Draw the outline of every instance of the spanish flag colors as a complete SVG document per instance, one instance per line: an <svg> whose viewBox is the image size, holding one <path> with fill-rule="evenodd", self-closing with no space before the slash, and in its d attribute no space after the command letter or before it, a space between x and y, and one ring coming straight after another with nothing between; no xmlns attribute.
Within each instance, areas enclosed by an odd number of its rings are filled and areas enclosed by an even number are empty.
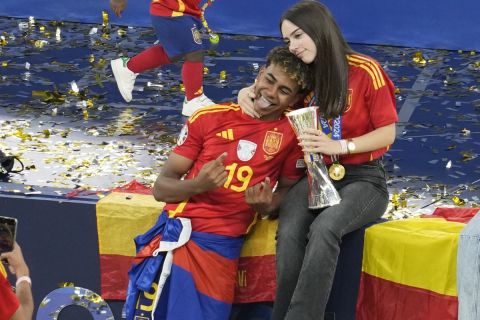
<svg viewBox="0 0 480 320"><path fill-rule="evenodd" d="M156 202L152 195L122 193L113 192L97 202L96 208L97 214L97 225L99 245L101 284L101 294L104 299L114 299L121 300L125 299L128 282L128 271L131 266L132 259L136 254L135 249L134 238L143 233L153 226L157 220L165 203Z"/></svg>
<svg viewBox="0 0 480 320"><path fill-rule="evenodd" d="M276 242L275 237L278 224L278 220L267 220L257 220L257 221L246 237L240 256L237 277L237 284L235 294L235 303L246 303L264 301L273 301L275 297L276 286L275 249Z"/></svg>
<svg viewBox="0 0 480 320"><path fill-rule="evenodd" d="M155 201L152 195L114 192L97 202L97 224L99 244L101 283L101 294L104 299L121 300L125 299L128 282L128 273L135 255L135 248L134 237L144 233L154 225L162 211L164 204ZM273 301L275 296L276 281L275 270L275 235L278 222L274 220L259 220L251 229L245 240L240 256L237 277L237 284L235 294L235 303L240 303L264 301Z"/></svg>
<svg viewBox="0 0 480 320"><path fill-rule="evenodd" d="M363 254L362 272L357 307L356 320L407 320L441 320L457 319L458 302L456 284L456 263L458 240L460 232L465 225L461 223L432 218L427 219L415 218L406 220L392 221L374 225L366 230Z"/></svg>

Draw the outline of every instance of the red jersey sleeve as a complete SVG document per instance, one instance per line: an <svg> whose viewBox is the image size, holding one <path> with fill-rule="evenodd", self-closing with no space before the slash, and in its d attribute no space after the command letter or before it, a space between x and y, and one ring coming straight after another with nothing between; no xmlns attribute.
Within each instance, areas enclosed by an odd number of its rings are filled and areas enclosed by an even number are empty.
<svg viewBox="0 0 480 320"><path fill-rule="evenodd" d="M7 279L0 272L0 319L10 319L14 313L15 313L19 306L19 302L14 292L13 291L11 286Z"/></svg>
<svg viewBox="0 0 480 320"><path fill-rule="evenodd" d="M177 146L173 150L175 153L190 159L192 160L196 160L202 148L204 142L205 132L203 124L208 121L190 121L189 119L182 129L179 135L177 142Z"/></svg>

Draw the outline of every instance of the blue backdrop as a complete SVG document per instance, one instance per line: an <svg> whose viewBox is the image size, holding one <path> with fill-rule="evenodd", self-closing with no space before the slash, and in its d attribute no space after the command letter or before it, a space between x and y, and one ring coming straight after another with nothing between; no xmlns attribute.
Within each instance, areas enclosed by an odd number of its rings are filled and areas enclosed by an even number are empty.
<svg viewBox="0 0 480 320"><path fill-rule="evenodd" d="M476 0L455 1L441 0L408 1L400 0L376 0L364 1L346 0L342 1L326 0L324 2L332 12L350 43L381 44L412 47L473 50L480 50L480 23L478 23L478 14L480 10L480 1ZM244 0L240 1L226 0L217 0L207 11L207 19L211 28L218 32L240 34L270 36L278 36L278 21L283 11L297 1L291 0ZM62 20L101 23L101 11L108 8L108 0L71 0L51 1L29 0L1 0L0 9L0 16L23 17L33 16L39 19ZM150 26L148 11L149 0L131 0L124 15L121 19L111 16L111 23L135 26Z"/></svg>

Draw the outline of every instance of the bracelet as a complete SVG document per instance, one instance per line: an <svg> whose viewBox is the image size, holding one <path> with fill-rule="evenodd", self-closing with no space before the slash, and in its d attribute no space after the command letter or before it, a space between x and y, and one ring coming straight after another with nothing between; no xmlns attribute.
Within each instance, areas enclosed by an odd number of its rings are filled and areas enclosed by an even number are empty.
<svg viewBox="0 0 480 320"><path fill-rule="evenodd" d="M31 286L32 286L32 282L30 277L28 276L22 276L17 279L16 284L15 286L18 287L21 282L26 282Z"/></svg>
<svg viewBox="0 0 480 320"><path fill-rule="evenodd" d="M340 139L342 140L339 140L341 147L341 154L346 154L348 153L347 142L345 139Z"/></svg>

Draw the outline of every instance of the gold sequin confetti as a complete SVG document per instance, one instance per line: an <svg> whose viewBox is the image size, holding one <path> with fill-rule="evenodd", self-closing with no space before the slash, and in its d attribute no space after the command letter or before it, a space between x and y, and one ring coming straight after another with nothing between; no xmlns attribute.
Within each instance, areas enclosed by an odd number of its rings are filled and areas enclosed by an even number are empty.
<svg viewBox="0 0 480 320"><path fill-rule="evenodd" d="M108 61L106 59L102 58L100 58L99 60L98 58L98 62L93 66L98 69L103 69L106 65Z"/></svg>
<svg viewBox="0 0 480 320"><path fill-rule="evenodd" d="M122 37L126 36L127 34L127 30L122 28L120 28L117 30L117 34Z"/></svg>
<svg viewBox="0 0 480 320"><path fill-rule="evenodd" d="M43 40L37 40L35 41L34 42L34 46L37 48L42 48L49 43L47 42L49 41Z"/></svg>
<svg viewBox="0 0 480 320"><path fill-rule="evenodd" d="M102 13L102 27L106 27L109 23L109 15L107 11L103 10Z"/></svg>
<svg viewBox="0 0 480 320"><path fill-rule="evenodd" d="M59 288L71 287L75 287L74 283L73 282L69 282L65 281L66 282L60 282L58 285Z"/></svg>
<svg viewBox="0 0 480 320"><path fill-rule="evenodd" d="M412 60L415 64L422 66L425 66L427 62L424 57L422 52L420 51L418 51L414 53Z"/></svg>
<svg viewBox="0 0 480 320"><path fill-rule="evenodd" d="M221 70L219 75L220 81L225 81L227 76L227 74L225 70Z"/></svg>
<svg viewBox="0 0 480 320"><path fill-rule="evenodd" d="M41 98L43 102L48 103L56 103L60 104L65 102L65 96L57 91L36 90L32 90L32 96L35 97Z"/></svg>
<svg viewBox="0 0 480 320"><path fill-rule="evenodd" d="M465 200L462 199L457 196L453 196L452 199L453 203L458 206L464 206L465 204Z"/></svg>
<svg viewBox="0 0 480 320"><path fill-rule="evenodd" d="M18 137L19 138L23 141L27 140L31 141L32 140L32 136L29 134L24 132L24 130L19 128L15 131L14 136Z"/></svg>
<svg viewBox="0 0 480 320"><path fill-rule="evenodd" d="M462 157L462 159L464 162L469 161L476 158L478 156L470 151L463 151L461 152L460 153Z"/></svg>

